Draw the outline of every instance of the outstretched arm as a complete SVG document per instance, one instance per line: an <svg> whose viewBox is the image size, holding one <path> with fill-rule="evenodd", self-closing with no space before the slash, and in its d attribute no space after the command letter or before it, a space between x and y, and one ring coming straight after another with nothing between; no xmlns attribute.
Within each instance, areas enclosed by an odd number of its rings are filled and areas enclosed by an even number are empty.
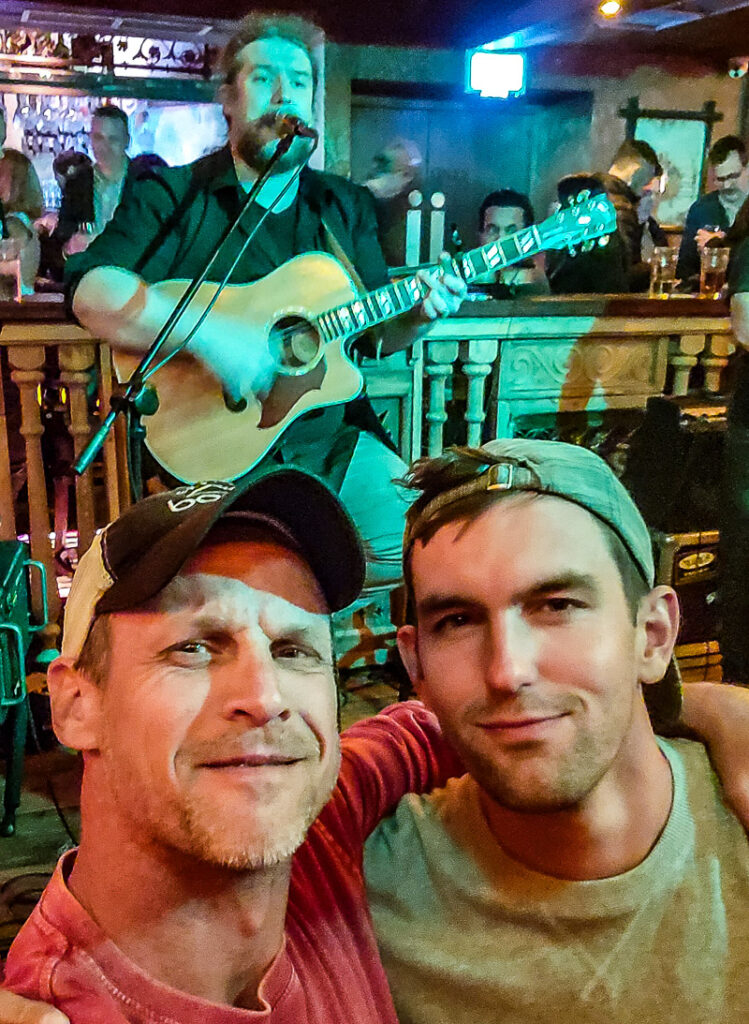
<svg viewBox="0 0 749 1024"><path fill-rule="evenodd" d="M749 690L739 686L711 683L692 683L684 685L682 723L695 733L708 746L711 758L729 802L745 828L749 831Z"/></svg>
<svg viewBox="0 0 749 1024"><path fill-rule="evenodd" d="M65 1014L51 1006L41 1002L29 1000L0 987L0 1024L69 1024L69 1020Z"/></svg>

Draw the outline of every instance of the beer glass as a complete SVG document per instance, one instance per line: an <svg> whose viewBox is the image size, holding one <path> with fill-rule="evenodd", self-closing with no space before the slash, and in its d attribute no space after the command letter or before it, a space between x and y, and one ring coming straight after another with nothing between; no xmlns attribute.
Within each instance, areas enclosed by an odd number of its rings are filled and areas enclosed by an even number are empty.
<svg viewBox="0 0 749 1024"><path fill-rule="evenodd" d="M722 247L711 247L707 246L700 253L700 297L709 298L720 298L726 283L726 277L730 254L730 249Z"/></svg>

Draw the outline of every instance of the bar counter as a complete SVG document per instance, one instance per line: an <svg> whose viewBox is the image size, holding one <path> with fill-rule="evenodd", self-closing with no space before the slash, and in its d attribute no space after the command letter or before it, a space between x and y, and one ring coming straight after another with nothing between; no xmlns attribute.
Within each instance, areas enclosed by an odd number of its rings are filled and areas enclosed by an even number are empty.
<svg viewBox="0 0 749 1024"><path fill-rule="evenodd" d="M426 416L428 454L441 451L447 384L458 364L467 378L466 437L468 444L480 443L487 414L497 436L512 436L516 418L534 414L643 408L649 397L664 392L669 366L672 371L671 394L686 395L696 366L701 363L706 391L717 394L720 390L720 377L735 346L731 330L728 301L685 296L654 300L640 295L584 295L565 297L544 297L506 301L486 300L466 301L456 317L436 322L429 332L424 352L423 375L429 391ZM421 451L420 437L414 437L414 450Z"/></svg>

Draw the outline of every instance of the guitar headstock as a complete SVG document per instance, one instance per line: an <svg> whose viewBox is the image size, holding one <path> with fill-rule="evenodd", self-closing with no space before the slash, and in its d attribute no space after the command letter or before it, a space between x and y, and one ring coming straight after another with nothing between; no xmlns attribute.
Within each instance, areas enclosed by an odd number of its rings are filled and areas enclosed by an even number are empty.
<svg viewBox="0 0 749 1024"><path fill-rule="evenodd" d="M569 248L574 256L574 247L579 246L584 251L590 251L596 244L604 246L608 243L609 237L617 229L616 211L609 198L604 193L593 196L585 189L569 205L562 207L537 227L544 248L551 249Z"/></svg>

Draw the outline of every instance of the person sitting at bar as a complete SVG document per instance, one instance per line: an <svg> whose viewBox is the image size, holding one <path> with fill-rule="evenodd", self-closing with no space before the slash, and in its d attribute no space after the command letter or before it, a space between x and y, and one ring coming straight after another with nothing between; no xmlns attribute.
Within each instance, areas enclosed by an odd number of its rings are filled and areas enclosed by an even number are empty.
<svg viewBox="0 0 749 1024"><path fill-rule="evenodd" d="M371 177L363 183L374 196L379 241L388 267L400 267L406 263L406 218L410 205L408 199L410 193L421 186L422 157L418 146L410 139L394 138L374 157Z"/></svg>
<svg viewBox="0 0 749 1024"><path fill-rule="evenodd" d="M34 222L42 215L43 209L42 191L37 174L30 159L18 150L5 148L6 126L4 107L0 104L0 202L2 206L2 235L4 239L13 239L17 244L20 257L21 291L25 294L32 294L40 260L40 246L38 234Z"/></svg>
<svg viewBox="0 0 749 1024"><path fill-rule="evenodd" d="M556 250L546 254L546 271L551 292L555 294L618 294L629 290L627 248L621 233L617 230L607 241L604 246L597 244L588 251L576 251L573 256L568 250ZM607 194L599 175L583 174L572 174L561 179L557 187L558 201L563 208L574 202L581 193L588 192L591 196Z"/></svg>
<svg viewBox="0 0 749 1024"><path fill-rule="evenodd" d="M597 175L616 209L618 231L623 244L626 261L627 283L626 292L647 291L649 284L649 267L642 259L642 239L645 219L640 216L640 203L647 194L659 190L663 168L655 151L646 141L635 139L627 139L621 144L607 173Z"/></svg>
<svg viewBox="0 0 749 1024"><path fill-rule="evenodd" d="M529 197L513 189L503 188L488 194L481 203L478 215L479 226L478 241L481 246L500 240L518 232L535 222L535 214ZM549 294L549 288L544 271L543 257L539 255L514 264L506 269L480 276L474 281L474 288L487 293L498 299L510 299L516 297Z"/></svg>
<svg viewBox="0 0 749 1024"><path fill-rule="evenodd" d="M93 219L93 166L90 157L85 153L71 149L66 149L54 157L52 168L56 182L65 201L65 217L71 224L80 225L90 223ZM41 273L50 280L61 283L63 279L65 259L63 251L63 238L56 233L60 217L60 211L46 211L37 223L42 250Z"/></svg>
<svg viewBox="0 0 749 1024"><path fill-rule="evenodd" d="M727 135L716 141L708 153L707 161L710 175L715 187L693 203L687 212L677 265L677 277L697 290L700 271L700 252L710 240L723 240L734 222L747 194L748 187L747 152L744 142L737 136Z"/></svg>
<svg viewBox="0 0 749 1024"><path fill-rule="evenodd" d="M111 220L120 201L128 176L130 162L126 152L130 139L128 118L124 111L115 105L108 104L97 107L93 113L89 139L94 158L93 168L82 164L66 180L56 229L52 237L65 256L84 250Z"/></svg>

